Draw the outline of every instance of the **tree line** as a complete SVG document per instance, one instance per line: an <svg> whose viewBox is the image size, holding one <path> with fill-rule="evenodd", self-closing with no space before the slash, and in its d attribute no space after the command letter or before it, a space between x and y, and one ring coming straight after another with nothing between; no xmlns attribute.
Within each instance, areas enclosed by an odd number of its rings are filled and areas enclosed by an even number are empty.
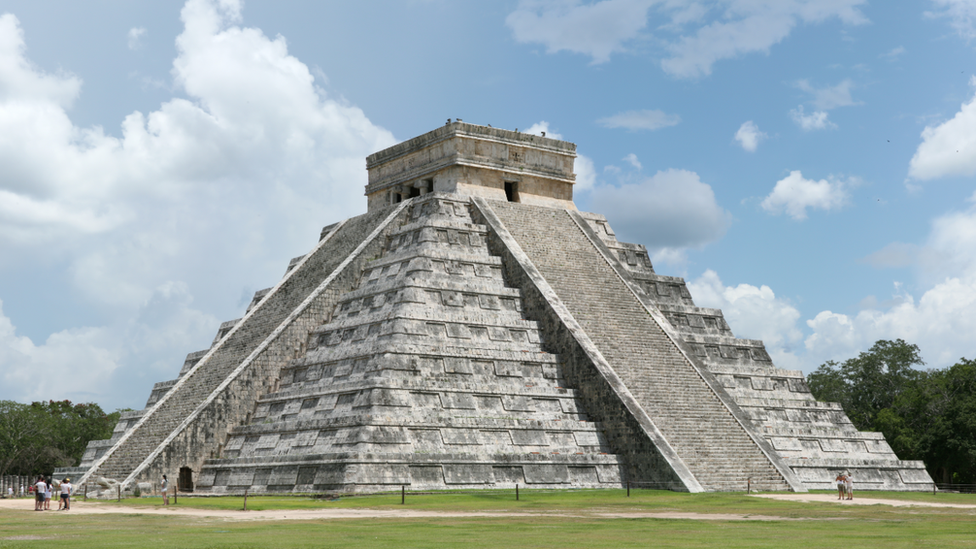
<svg viewBox="0 0 976 549"><path fill-rule="evenodd" d="M96 403L74 404L67 400L60 401L36 402L25 404L14 401L0 400L0 475L26 475L51 474L56 467L73 467L79 464L89 441L110 438L113 430L120 417L121 410L106 414Z"/></svg>
<svg viewBox="0 0 976 549"><path fill-rule="evenodd" d="M840 402L853 424L860 430L881 432L900 460L924 460L928 472L937 483L976 484L976 361L961 358L956 364L943 369L916 369L924 364L917 346L898 339L894 341L879 340L869 350L843 362L827 361L807 377L811 391L818 400Z"/></svg>

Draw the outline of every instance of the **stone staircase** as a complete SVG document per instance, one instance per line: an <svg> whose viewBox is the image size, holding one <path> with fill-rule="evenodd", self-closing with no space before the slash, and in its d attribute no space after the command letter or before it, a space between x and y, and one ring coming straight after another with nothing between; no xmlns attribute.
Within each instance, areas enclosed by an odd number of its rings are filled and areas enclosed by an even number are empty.
<svg viewBox="0 0 976 549"><path fill-rule="evenodd" d="M594 235L607 247L634 282L636 294L647 306L659 309L676 335L688 348L690 352L714 377L752 425L809 489L833 489L836 473L846 471L853 475L861 489L895 490L930 490L932 482L921 461L900 461L880 433L857 431L839 404L817 401L810 392L801 371L776 368L761 341L736 338L724 318L721 310L697 307L683 279L655 273L644 246L617 241L614 232L603 215L582 212L577 214L584 219Z"/></svg>
<svg viewBox="0 0 976 549"><path fill-rule="evenodd" d="M612 453L598 423L590 422L573 389L563 380L559 356L545 351L537 322L524 318L521 292L504 284L500 259L487 253L486 226L472 223L468 200L454 196L432 194L413 199L408 220L389 234L383 254L365 267L357 287L340 296L327 322L309 332L307 352L282 368L279 388L259 398L250 421L232 430L219 458L206 461L195 488L212 493L296 491L372 491L405 485L417 489L527 485L539 488L622 486L621 459Z"/></svg>
<svg viewBox="0 0 976 549"><path fill-rule="evenodd" d="M561 299L701 484L707 490L744 489L748 480L764 489L785 490L790 486L769 459L631 292L566 211L529 207L518 204L491 202L492 209Z"/></svg>
<svg viewBox="0 0 976 549"><path fill-rule="evenodd" d="M102 477L116 479L129 486L141 474L141 480L155 481L163 473L175 475L182 466L198 470L204 460L217 451L228 428L241 422L252 410L257 397L269 390L282 364L292 357L310 328L320 322L322 308L331 309L328 293L316 303L305 303L315 291L323 291L319 287L391 213L391 208L366 214L334 226L313 253L288 272L282 281L242 319L222 324L215 345L187 371L132 423L128 422L123 433L101 457L96 458L78 485Z"/></svg>

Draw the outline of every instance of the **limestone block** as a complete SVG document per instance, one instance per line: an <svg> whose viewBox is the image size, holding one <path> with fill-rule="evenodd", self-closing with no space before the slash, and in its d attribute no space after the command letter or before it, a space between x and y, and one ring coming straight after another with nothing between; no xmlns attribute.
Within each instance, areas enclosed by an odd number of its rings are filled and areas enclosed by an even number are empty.
<svg viewBox="0 0 976 549"><path fill-rule="evenodd" d="M526 484L561 484L569 482L569 471L567 465L546 464L548 465L533 465L525 464L523 468Z"/></svg>
<svg viewBox="0 0 976 549"><path fill-rule="evenodd" d="M467 429L460 429L442 428L440 431L444 445L480 445L481 441L479 435L479 431Z"/></svg>
<svg viewBox="0 0 976 549"><path fill-rule="evenodd" d="M493 475L492 466L484 464L452 464L443 466L444 479L446 484L451 485L476 484L489 484L494 482Z"/></svg>
<svg viewBox="0 0 976 549"><path fill-rule="evenodd" d="M544 430L512 430L511 432L513 443L516 445L535 446L549 446L549 441Z"/></svg>

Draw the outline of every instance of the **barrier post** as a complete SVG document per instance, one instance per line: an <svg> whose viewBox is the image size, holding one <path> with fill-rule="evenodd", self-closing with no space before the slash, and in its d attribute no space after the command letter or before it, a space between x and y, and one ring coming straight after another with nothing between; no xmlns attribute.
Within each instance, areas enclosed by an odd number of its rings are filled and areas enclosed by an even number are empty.
<svg viewBox="0 0 976 549"><path fill-rule="evenodd" d="M243 510L246 511L247 511L247 505L248 489L245 489L243 506Z"/></svg>
<svg viewBox="0 0 976 549"><path fill-rule="evenodd" d="M630 482L628 479L627 484L627 497L630 497Z"/></svg>
<svg viewBox="0 0 976 549"><path fill-rule="evenodd" d="M515 488L516 501L519 501L519 488L518 483L516 483Z"/></svg>
<svg viewBox="0 0 976 549"><path fill-rule="evenodd" d="M747 494L750 494L751 492L751 477L749 478L747 478Z"/></svg>
<svg viewBox="0 0 976 549"><path fill-rule="evenodd" d="M401 505L405 504L405 485L402 485L401 488Z"/></svg>

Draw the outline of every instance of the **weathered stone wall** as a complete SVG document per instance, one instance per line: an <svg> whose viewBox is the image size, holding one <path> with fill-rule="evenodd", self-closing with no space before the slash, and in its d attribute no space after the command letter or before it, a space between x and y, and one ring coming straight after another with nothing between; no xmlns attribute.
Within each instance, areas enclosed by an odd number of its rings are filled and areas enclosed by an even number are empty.
<svg viewBox="0 0 976 549"><path fill-rule="evenodd" d="M404 484L416 489L485 488L517 484L548 488L621 486L621 465L601 434L602 425L587 418L571 387L561 375L560 357L542 350L537 323L523 318L520 291L505 285L499 257L489 255L486 245L487 227L472 222L466 197L433 193L411 200L409 221L390 233L385 253L364 269L358 287L340 297L331 320L311 332L308 351L282 369L279 389L260 398L250 424L233 428L220 458L207 460L195 487L207 493L340 491L349 492L382 490Z"/></svg>
<svg viewBox="0 0 976 549"><path fill-rule="evenodd" d="M391 210L382 210L351 219L335 231L330 238L284 279L200 361L132 428L115 445L92 469L86 477L93 478L100 476L124 479L127 486L136 480L157 480L161 474L176 475L182 466L198 470L205 459L215 454L230 428L246 420L258 397L273 388L279 369L304 345L309 331L321 322L332 309L335 297L354 284L365 261L379 254L385 239L379 238L360 252L342 271L335 274L329 288L318 287L391 214ZM317 296L309 301L309 296L317 291Z"/></svg>

